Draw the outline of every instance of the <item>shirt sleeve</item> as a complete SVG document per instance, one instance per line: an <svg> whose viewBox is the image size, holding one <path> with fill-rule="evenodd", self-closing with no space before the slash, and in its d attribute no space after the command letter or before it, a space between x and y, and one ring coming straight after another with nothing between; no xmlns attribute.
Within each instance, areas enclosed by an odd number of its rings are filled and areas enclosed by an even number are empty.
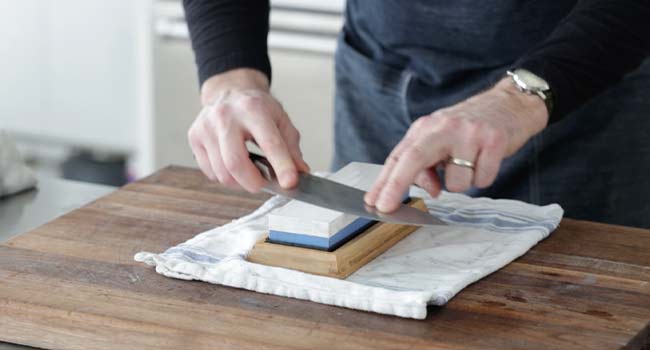
<svg viewBox="0 0 650 350"><path fill-rule="evenodd" d="M269 28L269 15L270 7L269 0L183 0L183 5L197 65L200 84L214 75L236 68L250 68L260 70L271 80L271 67L267 49L267 39Z"/></svg>
<svg viewBox="0 0 650 350"><path fill-rule="evenodd" d="M514 66L526 69L543 78L549 83L554 99L554 106L549 122L556 122L597 94L616 83L642 63L650 51L650 0L579 0L575 7L559 24L546 40L527 53Z"/></svg>

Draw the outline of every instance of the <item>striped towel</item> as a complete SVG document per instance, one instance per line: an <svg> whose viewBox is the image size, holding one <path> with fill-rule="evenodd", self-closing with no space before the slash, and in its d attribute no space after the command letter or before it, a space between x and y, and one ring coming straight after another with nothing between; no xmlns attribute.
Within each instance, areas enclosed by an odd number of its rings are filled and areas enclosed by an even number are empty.
<svg viewBox="0 0 650 350"><path fill-rule="evenodd" d="M443 192L439 198L431 199L422 189L412 188L411 196L424 198L430 212L451 224L446 227L422 227L344 280L340 280L286 269L246 262L245 257L257 240L266 233L268 226L267 214L288 201L280 197L273 197L251 214L220 227L205 232L160 254L143 252L136 254L135 260L155 266L158 273L175 278L201 281L338 306L417 319L426 318L427 304L443 305L466 286L495 271L522 255L556 228L562 218L563 210L559 205L536 206L513 200L495 200L487 198L471 198L464 195Z"/></svg>

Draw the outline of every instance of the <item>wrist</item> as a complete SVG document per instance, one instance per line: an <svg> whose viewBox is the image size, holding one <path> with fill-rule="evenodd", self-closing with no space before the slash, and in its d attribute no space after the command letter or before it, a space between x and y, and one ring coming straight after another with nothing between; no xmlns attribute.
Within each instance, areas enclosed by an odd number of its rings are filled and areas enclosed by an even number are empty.
<svg viewBox="0 0 650 350"><path fill-rule="evenodd" d="M531 134L536 134L545 128L548 123L549 117L549 112L545 102L540 96L523 92L518 89L516 85L510 77L503 77L493 88L493 90L509 101L516 111L515 116L526 122L530 128Z"/></svg>
<svg viewBox="0 0 650 350"><path fill-rule="evenodd" d="M265 74L257 70L248 68L236 68L213 76L205 81L201 87L201 103L205 106L211 104L217 97L230 90L261 90L265 92L269 92L270 88L268 79Z"/></svg>

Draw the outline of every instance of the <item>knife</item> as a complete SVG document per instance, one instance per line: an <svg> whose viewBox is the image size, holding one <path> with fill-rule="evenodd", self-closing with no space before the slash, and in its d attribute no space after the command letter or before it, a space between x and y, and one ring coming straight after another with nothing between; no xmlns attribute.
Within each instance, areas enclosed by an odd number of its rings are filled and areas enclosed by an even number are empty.
<svg viewBox="0 0 650 350"><path fill-rule="evenodd" d="M423 226L434 226L447 225L445 222L427 213L403 204L395 211L388 213L381 212L365 204L364 199L365 191L304 172L298 172L299 180L297 186L291 189L285 189L280 186L275 173L269 161L263 156L249 152L249 157L268 182L262 189L265 192L290 198L318 206L373 220L401 224Z"/></svg>

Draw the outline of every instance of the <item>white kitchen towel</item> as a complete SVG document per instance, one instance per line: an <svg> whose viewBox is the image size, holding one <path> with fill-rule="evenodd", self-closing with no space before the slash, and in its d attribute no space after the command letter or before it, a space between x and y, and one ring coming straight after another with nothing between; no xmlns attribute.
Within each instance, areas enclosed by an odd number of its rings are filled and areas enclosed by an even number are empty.
<svg viewBox="0 0 650 350"><path fill-rule="evenodd" d="M6 132L0 130L0 197L7 196L36 186L36 179L33 172L25 165L13 141Z"/></svg>
<svg viewBox="0 0 650 350"><path fill-rule="evenodd" d="M245 257L257 240L267 233L267 214L288 201L280 197L273 197L251 214L225 225L205 232L160 254L142 252L135 255L135 260L155 266L158 273L170 277L188 280L199 280L217 284L355 309L418 319L426 318L427 304L443 305L466 286L495 271L522 255L556 228L562 218L563 210L559 205L536 206L518 201L483 198L471 198L462 194L442 193L439 198L433 199L420 189L411 189L411 196L424 198L430 212L448 222L449 226L420 228L374 260L343 280L247 262Z"/></svg>

